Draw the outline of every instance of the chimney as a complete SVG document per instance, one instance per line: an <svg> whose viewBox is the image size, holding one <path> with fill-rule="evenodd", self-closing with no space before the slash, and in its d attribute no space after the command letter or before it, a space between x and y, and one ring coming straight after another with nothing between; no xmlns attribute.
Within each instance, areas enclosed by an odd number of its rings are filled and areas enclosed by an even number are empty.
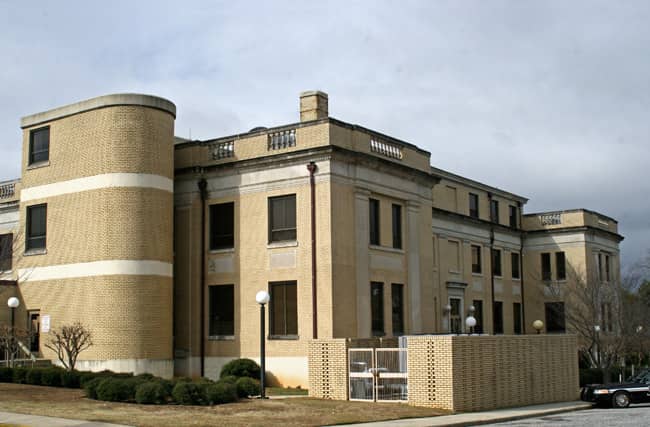
<svg viewBox="0 0 650 427"><path fill-rule="evenodd" d="M308 91L300 93L300 121L303 122L321 119L328 117L328 96L326 93L319 91Z"/></svg>

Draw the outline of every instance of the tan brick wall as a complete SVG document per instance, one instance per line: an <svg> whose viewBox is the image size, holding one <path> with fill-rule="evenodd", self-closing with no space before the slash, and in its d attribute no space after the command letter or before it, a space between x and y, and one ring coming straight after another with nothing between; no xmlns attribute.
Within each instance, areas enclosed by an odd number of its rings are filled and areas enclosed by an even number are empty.
<svg viewBox="0 0 650 427"><path fill-rule="evenodd" d="M348 398L348 347L346 339L320 339L310 341L308 346L309 366L309 396L323 399L344 400Z"/></svg>
<svg viewBox="0 0 650 427"><path fill-rule="evenodd" d="M423 336L408 336L408 345L407 367L408 371L408 402L413 405L447 409L453 407L453 365L452 336L431 337Z"/></svg>

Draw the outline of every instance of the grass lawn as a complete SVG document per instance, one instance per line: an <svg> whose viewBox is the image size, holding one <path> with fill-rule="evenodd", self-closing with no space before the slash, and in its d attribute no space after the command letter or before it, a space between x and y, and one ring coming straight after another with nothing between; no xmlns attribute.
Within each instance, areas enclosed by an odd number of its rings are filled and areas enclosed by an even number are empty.
<svg viewBox="0 0 650 427"><path fill-rule="evenodd" d="M138 426L165 427L190 426L257 426L270 425L303 426L335 424L442 415L444 411L413 407L402 404L382 403L384 404L313 399L308 397L296 397L285 399L247 400L237 403L210 407L206 406L144 405L96 401L85 398L82 390L34 386L18 384L0 383L0 411L107 422Z"/></svg>

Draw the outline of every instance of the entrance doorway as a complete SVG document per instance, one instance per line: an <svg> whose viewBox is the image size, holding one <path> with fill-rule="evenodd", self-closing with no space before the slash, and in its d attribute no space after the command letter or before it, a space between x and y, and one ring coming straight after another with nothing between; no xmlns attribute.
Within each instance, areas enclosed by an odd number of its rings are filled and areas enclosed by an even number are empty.
<svg viewBox="0 0 650 427"><path fill-rule="evenodd" d="M28 311L29 321L29 330L31 339L30 340L30 351L35 354L39 353L40 349L40 311Z"/></svg>

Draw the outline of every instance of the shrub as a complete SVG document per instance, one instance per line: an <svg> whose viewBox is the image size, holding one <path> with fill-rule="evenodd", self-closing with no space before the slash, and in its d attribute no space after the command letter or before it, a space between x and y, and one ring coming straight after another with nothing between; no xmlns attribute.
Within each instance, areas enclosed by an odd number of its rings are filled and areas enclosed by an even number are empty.
<svg viewBox="0 0 650 427"><path fill-rule="evenodd" d="M230 375L238 377L243 377L260 378L260 368L258 364L254 361L250 359L244 358L242 359L236 359L231 361L224 365L221 371L220 376L221 377L229 376Z"/></svg>
<svg viewBox="0 0 650 427"><path fill-rule="evenodd" d="M166 398L171 397L173 389L175 384L172 381L158 378L156 381L160 384L164 391L165 396Z"/></svg>
<svg viewBox="0 0 650 427"><path fill-rule="evenodd" d="M137 385L135 393L135 401L140 404L160 404L166 402L167 395L165 388L161 382L153 380L154 381L143 382Z"/></svg>
<svg viewBox="0 0 650 427"><path fill-rule="evenodd" d="M61 372L61 386L68 388L80 388L81 384L81 373L73 370L74 371L65 371Z"/></svg>
<svg viewBox="0 0 650 427"><path fill-rule="evenodd" d="M175 402L182 405L197 405L201 404L203 400L202 391L202 387L195 383L182 381L177 383L174 387L172 393L172 397Z"/></svg>
<svg viewBox="0 0 650 427"><path fill-rule="evenodd" d="M219 380L219 382L225 382L233 384L237 384L236 383L238 379L239 378L233 375L228 375L221 377Z"/></svg>
<svg viewBox="0 0 650 427"><path fill-rule="evenodd" d="M87 380L83 383L83 388L85 392L87 397L91 399L98 399L97 393L97 389L101 382L107 379L100 376L95 377Z"/></svg>
<svg viewBox="0 0 650 427"><path fill-rule="evenodd" d="M63 371L61 368L46 368L42 370L41 375L41 385L45 386L60 387L62 383L61 380L61 375Z"/></svg>
<svg viewBox="0 0 650 427"><path fill-rule="evenodd" d="M258 380L248 377L240 377L236 382L236 389L238 397L243 398L247 398L245 397L260 395L261 388L260 387L260 383Z"/></svg>
<svg viewBox="0 0 650 427"><path fill-rule="evenodd" d="M28 370L25 377L25 381L27 384L36 385L41 385L41 377L42 369L37 368L33 368Z"/></svg>
<svg viewBox="0 0 650 427"><path fill-rule="evenodd" d="M96 391L97 395L97 399L107 401L124 402L132 400L135 398L135 388L138 383L131 378L110 377L102 380L99 384Z"/></svg>
<svg viewBox="0 0 650 427"><path fill-rule="evenodd" d="M153 375L149 373L144 373L142 374L138 374L138 375L133 378L135 378L142 381L150 381L155 379L157 378Z"/></svg>
<svg viewBox="0 0 650 427"><path fill-rule="evenodd" d="M229 403L237 401L237 387L233 384L226 382L218 382L215 384L213 384L207 387L205 392L206 394L206 401L212 404L220 404Z"/></svg>
<svg viewBox="0 0 650 427"><path fill-rule="evenodd" d="M0 382L12 383L13 379L13 372L12 368L8 367L0 367Z"/></svg>
<svg viewBox="0 0 650 427"><path fill-rule="evenodd" d="M20 384L24 384L26 381L26 377L28 370L28 369L20 367L15 367L17 368L13 368L12 377L12 379L13 383Z"/></svg>

